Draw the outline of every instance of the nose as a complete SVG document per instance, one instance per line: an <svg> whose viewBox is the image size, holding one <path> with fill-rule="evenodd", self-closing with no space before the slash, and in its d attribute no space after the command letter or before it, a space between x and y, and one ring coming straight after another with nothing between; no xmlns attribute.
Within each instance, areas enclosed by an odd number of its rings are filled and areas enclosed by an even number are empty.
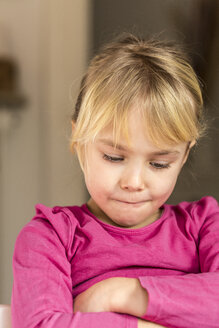
<svg viewBox="0 0 219 328"><path fill-rule="evenodd" d="M141 191L145 189L145 179L144 175L143 168L139 167L131 167L133 168L126 169L123 173L120 181L120 185L123 190L132 191Z"/></svg>

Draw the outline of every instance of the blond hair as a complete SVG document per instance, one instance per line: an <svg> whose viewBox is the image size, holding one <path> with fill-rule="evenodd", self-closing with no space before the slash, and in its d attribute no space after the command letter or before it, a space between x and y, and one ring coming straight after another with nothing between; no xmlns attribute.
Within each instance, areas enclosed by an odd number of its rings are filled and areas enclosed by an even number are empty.
<svg viewBox="0 0 219 328"><path fill-rule="evenodd" d="M106 127L111 125L115 144L122 133L128 140L128 114L134 106L145 122L148 135L156 145L165 144L174 144L196 140L203 134L205 127L202 121L202 110L203 104L202 95L198 79L195 73L183 52L163 42L152 40L146 41L132 35L128 35L103 47L99 54L94 57L89 66L86 74L82 80L80 91L73 116L73 121L76 123L71 142L72 150L77 144L77 151L80 158L82 148L91 141Z"/></svg>

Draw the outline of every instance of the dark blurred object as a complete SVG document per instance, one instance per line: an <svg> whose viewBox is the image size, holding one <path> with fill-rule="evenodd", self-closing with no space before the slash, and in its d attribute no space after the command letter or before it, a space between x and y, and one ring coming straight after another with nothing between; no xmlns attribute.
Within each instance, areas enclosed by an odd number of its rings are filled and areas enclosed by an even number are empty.
<svg viewBox="0 0 219 328"><path fill-rule="evenodd" d="M12 42L8 28L0 22L0 110L2 111L15 109L23 107L26 101L24 96L21 93L19 89L18 72L18 66L13 54L14 52L11 46Z"/></svg>
<svg viewBox="0 0 219 328"><path fill-rule="evenodd" d="M0 58L0 90L4 92L12 92L15 88L15 84L16 68L14 63L10 60L6 58Z"/></svg>
<svg viewBox="0 0 219 328"><path fill-rule="evenodd" d="M25 97L18 92L17 83L17 68L14 61L13 60L8 58L0 57L0 110L1 108L5 108L12 109L22 107L25 103Z"/></svg>

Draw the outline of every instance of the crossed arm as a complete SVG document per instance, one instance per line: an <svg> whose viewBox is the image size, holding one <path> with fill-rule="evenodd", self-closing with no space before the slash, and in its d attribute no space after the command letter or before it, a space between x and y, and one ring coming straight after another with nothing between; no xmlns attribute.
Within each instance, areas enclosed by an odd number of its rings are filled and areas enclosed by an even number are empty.
<svg viewBox="0 0 219 328"><path fill-rule="evenodd" d="M138 328L161 328L165 326L163 326L150 322L140 319L140 317L144 316L146 312L148 304L148 294L146 290L142 287L138 279L132 278L127 278L117 277L115 278L110 278L99 282L92 286L88 289L77 296L74 302L74 312L112 312L125 313L134 316L138 317Z"/></svg>

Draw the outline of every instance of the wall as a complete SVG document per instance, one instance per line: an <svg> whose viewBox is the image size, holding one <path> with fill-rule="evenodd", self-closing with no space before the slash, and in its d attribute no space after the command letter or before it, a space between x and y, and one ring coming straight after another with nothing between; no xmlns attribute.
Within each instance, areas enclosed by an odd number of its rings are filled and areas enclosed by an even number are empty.
<svg viewBox="0 0 219 328"><path fill-rule="evenodd" d="M1 145L0 154L1 203L0 214L0 247L1 264L0 279L0 303L10 303L10 299L12 284L12 276L11 263L15 239L20 229L34 216L34 206L38 201L48 205L80 204L86 200L86 193L77 160L69 153L70 117L75 95L86 64L90 37L89 0L77 0L70 2L63 2L56 0L41 1L37 0L10 0L0 0L0 25L5 27L11 39L10 50L19 65L20 75L20 88L26 96L28 101L26 108L19 113L18 117L14 117L13 123L8 131L0 134Z"/></svg>

